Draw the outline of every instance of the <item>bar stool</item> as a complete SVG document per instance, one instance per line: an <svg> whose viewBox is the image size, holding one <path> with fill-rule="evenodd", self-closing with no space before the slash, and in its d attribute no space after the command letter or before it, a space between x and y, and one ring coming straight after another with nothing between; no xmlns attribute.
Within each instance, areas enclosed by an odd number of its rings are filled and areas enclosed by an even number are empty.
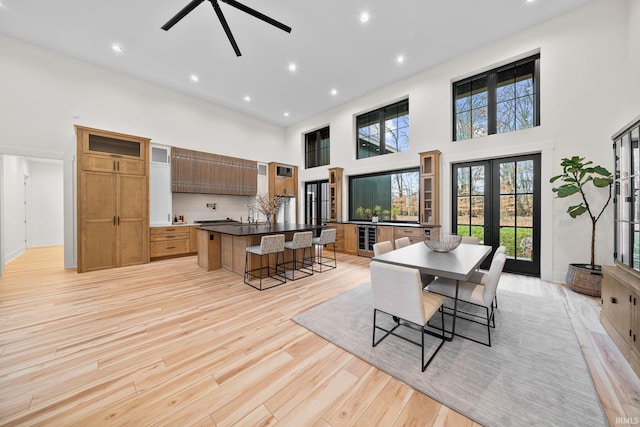
<svg viewBox="0 0 640 427"><path fill-rule="evenodd" d="M298 232L294 233L292 240L284 242L284 248L292 251L292 261L286 262L286 265L292 264L290 280L296 280L295 274L297 270L305 277L309 276L313 274L313 263L307 264L307 262L311 257L304 258L307 247L311 253L312 246L313 232L311 231L307 231L303 232ZM298 263L297 256L298 249L302 249L303 251L301 264Z"/></svg>
<svg viewBox="0 0 640 427"><path fill-rule="evenodd" d="M320 236L313 238L312 243L315 249L314 254L314 271L323 272L323 266L329 270L337 268L336 251L335 241L336 239L336 228L326 228L321 230ZM333 245L333 257L325 257L323 253L323 248L329 244ZM319 265L317 270L315 264ZM332 260L333 265L329 264Z"/></svg>
<svg viewBox="0 0 640 427"><path fill-rule="evenodd" d="M262 286L263 277L269 277L279 282L269 287L274 287L286 282L286 277L284 263L280 263L278 261L281 253L284 262L284 250L285 238L284 234L278 234L276 235L266 235L262 236L260 245L246 247L245 252L245 262L244 283L249 285L259 290L267 289ZM249 254L259 255L260 262L259 268L249 269ZM276 254L275 266L271 268L269 257L270 254ZM259 286L250 283L251 278L259 278ZM266 266L263 266L263 257L267 255L267 261ZM279 267L282 267L282 273L279 273Z"/></svg>

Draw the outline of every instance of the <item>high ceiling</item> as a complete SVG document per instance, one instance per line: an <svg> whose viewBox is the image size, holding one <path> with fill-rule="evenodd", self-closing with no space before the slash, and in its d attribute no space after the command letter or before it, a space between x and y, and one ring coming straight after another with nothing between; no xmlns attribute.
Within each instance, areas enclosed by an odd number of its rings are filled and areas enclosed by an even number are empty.
<svg viewBox="0 0 640 427"><path fill-rule="evenodd" d="M205 1L167 32L159 28L191 0L117 0L109 1L75 0L0 0L0 32L114 70L151 82L284 126L293 124L378 88L406 77L585 4L593 0L349 0L304 1L300 0L238 0L247 5L293 28L289 34L220 1L220 6L242 53L241 58L236 56L209 1ZM370 16L367 22L360 22L364 11ZM122 52L113 51L112 44L120 45ZM288 70L291 63L296 65L295 71ZM405 62L396 61L401 54Z"/></svg>

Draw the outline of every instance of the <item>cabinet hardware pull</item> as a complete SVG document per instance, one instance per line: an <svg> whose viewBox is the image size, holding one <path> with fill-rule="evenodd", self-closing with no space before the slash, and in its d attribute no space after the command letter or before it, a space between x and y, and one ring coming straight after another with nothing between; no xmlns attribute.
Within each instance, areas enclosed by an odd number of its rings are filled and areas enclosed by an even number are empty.
<svg viewBox="0 0 640 427"><path fill-rule="evenodd" d="M120 223L120 218L121 217L117 216L117 224L119 227Z"/></svg>
<svg viewBox="0 0 640 427"><path fill-rule="evenodd" d="M177 236L173 235L170 235L165 237L169 238L174 238Z"/></svg>
<svg viewBox="0 0 640 427"><path fill-rule="evenodd" d="M617 299L614 297L610 297L610 302L613 304L617 304Z"/></svg>
<svg viewBox="0 0 640 427"><path fill-rule="evenodd" d="M113 224L115 227L116 223L116 216L113 216Z"/></svg>
<svg viewBox="0 0 640 427"><path fill-rule="evenodd" d="M177 247L173 246L169 246L171 247L167 247L166 249L174 249Z"/></svg>

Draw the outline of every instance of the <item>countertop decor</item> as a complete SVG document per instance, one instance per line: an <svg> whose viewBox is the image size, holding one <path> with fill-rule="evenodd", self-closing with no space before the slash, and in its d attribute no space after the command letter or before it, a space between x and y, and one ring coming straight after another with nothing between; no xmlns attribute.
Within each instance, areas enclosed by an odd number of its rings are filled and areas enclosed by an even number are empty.
<svg viewBox="0 0 640 427"><path fill-rule="evenodd" d="M279 196L270 197L266 194L258 194L256 197L255 204L253 208L257 211L265 215L266 219L265 223L269 224L275 219L278 211L284 202L284 198Z"/></svg>

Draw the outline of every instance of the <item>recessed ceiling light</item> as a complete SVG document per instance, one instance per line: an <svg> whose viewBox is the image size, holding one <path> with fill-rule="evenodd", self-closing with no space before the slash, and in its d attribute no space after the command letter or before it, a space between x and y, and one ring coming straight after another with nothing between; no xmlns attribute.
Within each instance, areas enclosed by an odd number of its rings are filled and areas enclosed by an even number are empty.
<svg viewBox="0 0 640 427"><path fill-rule="evenodd" d="M198 76L194 74L193 73L190 77L190 79L194 82L198 82L199 80Z"/></svg>
<svg viewBox="0 0 640 427"><path fill-rule="evenodd" d="M332 94L330 95L335 95L333 96L337 95L338 92L337 89L333 88L335 89L331 89L330 93Z"/></svg>
<svg viewBox="0 0 640 427"><path fill-rule="evenodd" d="M396 62L399 63L404 63L405 61L405 57L402 55L398 55L396 59Z"/></svg>
<svg viewBox="0 0 640 427"><path fill-rule="evenodd" d="M298 66L294 63L290 63L288 66L289 71L293 71L292 72L296 71L297 67Z"/></svg>
<svg viewBox="0 0 640 427"><path fill-rule="evenodd" d="M363 24L364 23L368 22L370 17L368 13L367 12L363 12L360 16L360 20Z"/></svg>
<svg viewBox="0 0 640 427"><path fill-rule="evenodd" d="M112 47L112 49L114 52L121 53L123 52L123 50L121 46L117 44L113 44Z"/></svg>
<svg viewBox="0 0 640 427"><path fill-rule="evenodd" d="M247 95L248 96L244 96L244 101L249 102L251 101L251 97Z"/></svg>
<svg viewBox="0 0 640 427"><path fill-rule="evenodd" d="M289 117L290 113L289 115L289 112L284 112L284 116L287 117Z"/></svg>

